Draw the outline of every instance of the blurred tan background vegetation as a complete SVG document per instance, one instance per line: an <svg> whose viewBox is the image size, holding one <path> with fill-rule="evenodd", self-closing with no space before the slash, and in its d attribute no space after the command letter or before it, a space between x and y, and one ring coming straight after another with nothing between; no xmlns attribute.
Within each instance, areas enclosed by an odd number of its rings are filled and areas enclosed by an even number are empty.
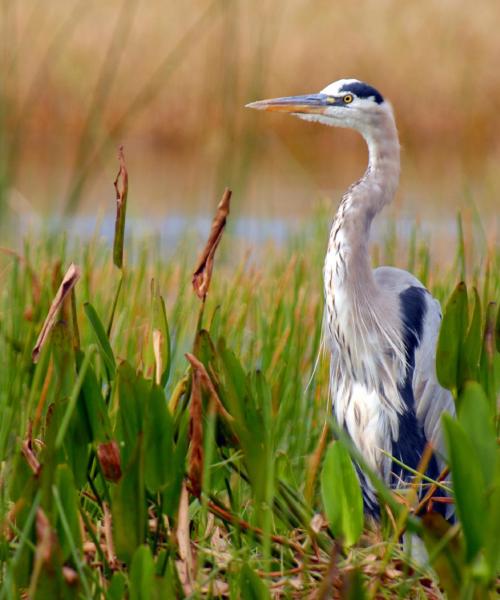
<svg viewBox="0 0 500 600"><path fill-rule="evenodd" d="M13 210L55 211L113 209L112 181L116 171L116 147L123 142L131 179L131 211L164 215L171 211L208 211L225 184L235 189L235 205L240 213L271 216L301 215L320 198L334 196L364 170L364 145L353 132L333 130L280 115L259 114L243 109L245 103L259 98L317 91L333 80L350 75L373 83L394 104L403 148L403 176L398 207L415 214L455 215L455 209L472 201L483 211L498 212L500 144L500 4L497 0L421 0L411 3L399 0L317 1L293 0L186 0L182 2L151 0L12 0L2 3L1 180L4 202Z"/></svg>

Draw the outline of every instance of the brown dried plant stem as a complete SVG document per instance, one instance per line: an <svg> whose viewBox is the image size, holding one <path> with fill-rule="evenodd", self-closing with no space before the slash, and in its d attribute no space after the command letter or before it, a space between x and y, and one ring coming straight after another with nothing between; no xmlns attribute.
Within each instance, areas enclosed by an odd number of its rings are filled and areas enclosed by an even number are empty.
<svg viewBox="0 0 500 600"><path fill-rule="evenodd" d="M222 506L213 500L209 500L207 503L209 510L224 521L243 530L252 532L262 539L264 532L260 528L253 526L246 521L238 517ZM280 545L286 546L293 550L300 555L305 555L305 550L301 545L283 536L272 534L270 537L272 541Z"/></svg>
<svg viewBox="0 0 500 600"><path fill-rule="evenodd" d="M208 240L198 260L193 273L192 284L195 292L200 299L205 299L209 288L213 269L215 252L221 239L230 209L230 202L232 191L226 188L217 209L212 225Z"/></svg>
<svg viewBox="0 0 500 600"><path fill-rule="evenodd" d="M201 387L203 381L213 397L218 397L212 385L208 384L209 378L201 364L193 355L186 355L192 366L192 386L190 406L190 449L188 475L191 491L197 498L201 497L203 474L203 423ZM213 221L208 239L194 269L192 280L193 288L196 294L202 301L197 326L197 332L200 330L205 301L210 285L214 262L215 253L220 242L226 223L230 208L231 191L226 188L220 201ZM216 404L221 406L220 399Z"/></svg>

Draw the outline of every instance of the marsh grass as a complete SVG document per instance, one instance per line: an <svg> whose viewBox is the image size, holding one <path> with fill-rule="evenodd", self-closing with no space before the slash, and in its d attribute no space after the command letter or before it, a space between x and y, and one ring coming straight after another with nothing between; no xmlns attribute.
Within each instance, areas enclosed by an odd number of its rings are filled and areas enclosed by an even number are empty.
<svg viewBox="0 0 500 600"><path fill-rule="evenodd" d="M498 308L485 300L500 298L500 257L497 246L481 257L464 237L460 220L455 265L446 272L439 270L415 229L406 251L393 233L374 253L382 260L413 269L447 305L438 355L438 376L455 394L460 419L445 423L461 524L452 526L431 516L416 518L416 493L393 495L373 475L373 481L385 508L380 528L362 522L359 487L349 456L364 462L330 419L328 405L328 364L320 354L322 314L321 268L328 221L321 216L281 247L270 246L255 259L235 259L238 239L226 234L219 249L207 299L200 300L190 287L197 251L186 239L166 262L155 247L131 238L120 269L113 265L113 251L98 238L68 242L64 235L25 240L21 253L2 251L3 288L0 311L0 387L1 517L3 529L0 596L113 598L229 597L236 598L301 597L440 597L439 587L454 597L493 593L498 565L499 489L496 406L500 379ZM80 266L82 276L61 304L57 321L35 365L31 353L50 305L70 261ZM406 529L424 536L434 569L415 563L398 542ZM454 287L461 276L470 284ZM331 446L332 430L340 441Z"/></svg>

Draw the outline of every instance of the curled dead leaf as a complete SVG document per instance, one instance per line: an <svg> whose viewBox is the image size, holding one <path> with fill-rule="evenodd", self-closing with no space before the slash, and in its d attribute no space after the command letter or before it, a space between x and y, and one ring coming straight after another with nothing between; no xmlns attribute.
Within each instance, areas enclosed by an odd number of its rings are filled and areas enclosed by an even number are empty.
<svg viewBox="0 0 500 600"><path fill-rule="evenodd" d="M222 236L230 209L230 200L232 193L228 188L226 188L217 209L212 225L209 237L205 246L199 258L193 274L192 283L195 292L200 299L204 299L206 297L210 284L214 261L215 252Z"/></svg>
<svg viewBox="0 0 500 600"><path fill-rule="evenodd" d="M42 347L46 342L55 322L58 310L60 309L64 301L80 277L81 273L79 267L72 263L66 273L59 287L51 305L35 345L32 352L32 360L36 363L39 357Z"/></svg>

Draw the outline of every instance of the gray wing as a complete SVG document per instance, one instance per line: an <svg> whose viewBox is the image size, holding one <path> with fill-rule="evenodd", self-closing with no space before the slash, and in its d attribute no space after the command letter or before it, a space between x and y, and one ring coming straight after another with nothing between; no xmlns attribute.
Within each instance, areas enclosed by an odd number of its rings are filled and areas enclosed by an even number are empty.
<svg viewBox="0 0 500 600"><path fill-rule="evenodd" d="M441 322L441 311L439 303L424 287L419 280L406 271L390 267L381 267L373 271L377 284L399 295L401 302L401 316L403 323L414 333L414 364L412 385L417 421L422 425L426 439L431 442L439 455L444 456L444 448L441 425L441 415L445 412L456 414L452 394L440 385L437 379L435 362L437 341ZM442 460L437 459L442 467Z"/></svg>

